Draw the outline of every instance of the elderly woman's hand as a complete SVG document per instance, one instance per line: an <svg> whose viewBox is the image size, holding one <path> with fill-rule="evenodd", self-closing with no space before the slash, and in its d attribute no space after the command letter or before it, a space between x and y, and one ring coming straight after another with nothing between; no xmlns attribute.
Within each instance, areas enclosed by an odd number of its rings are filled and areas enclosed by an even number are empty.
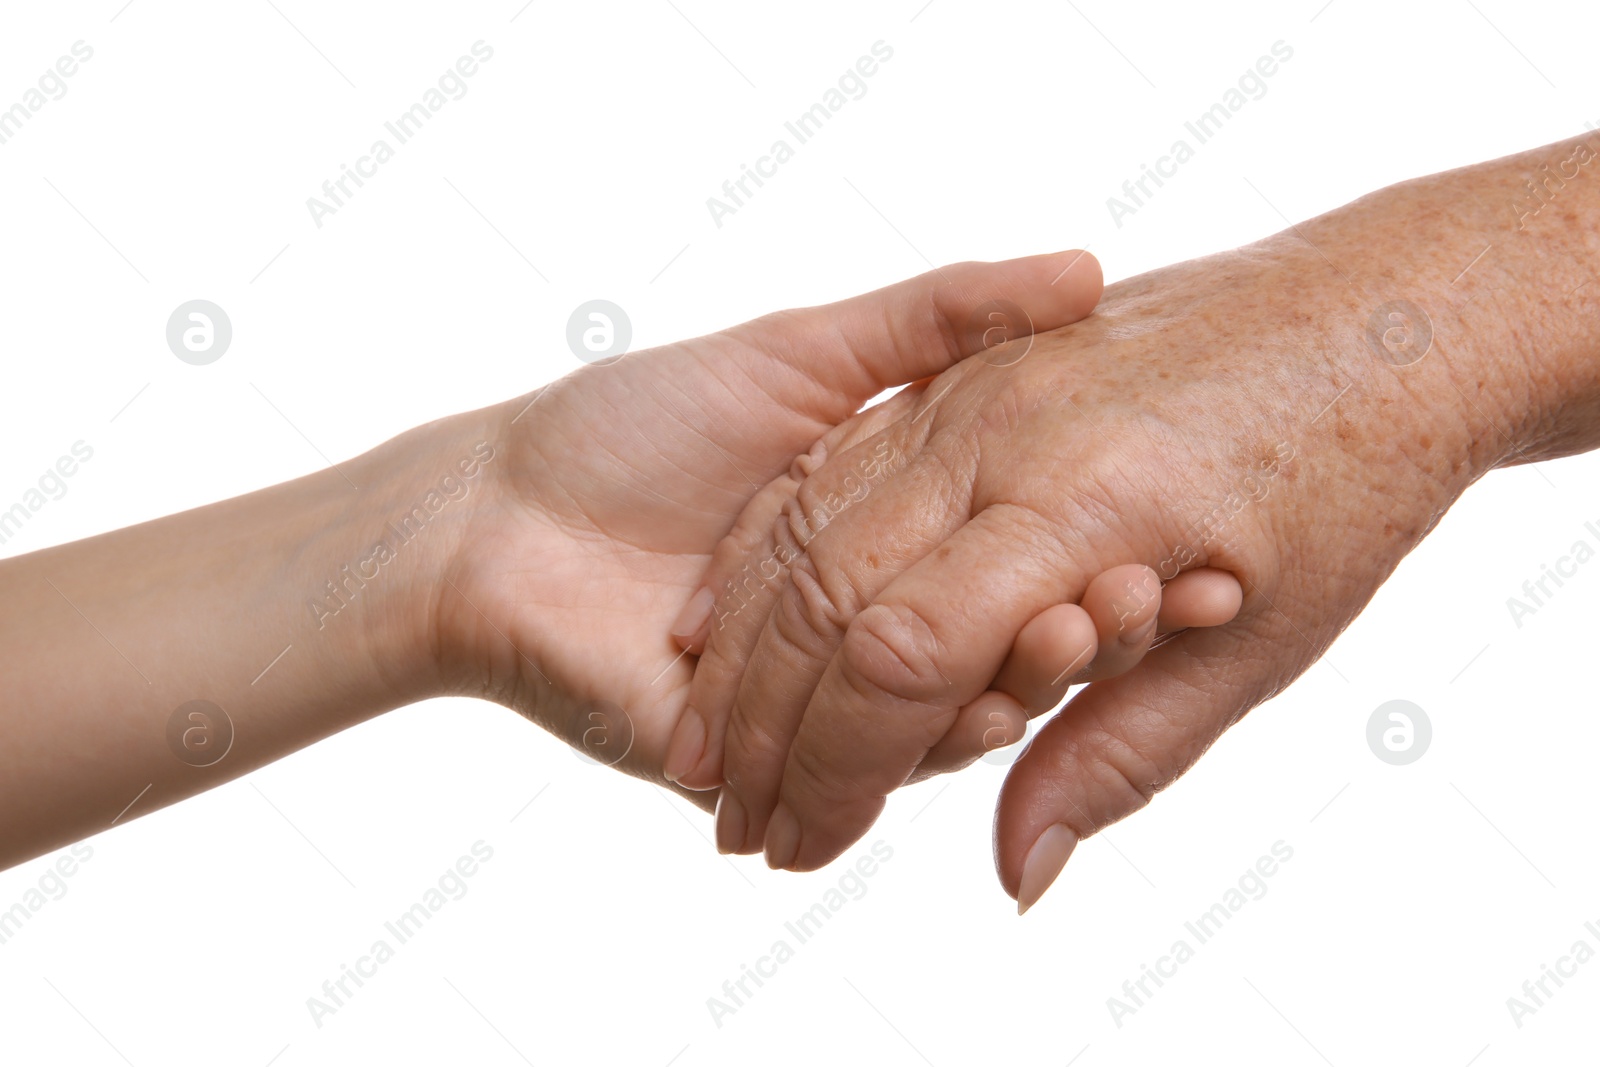
<svg viewBox="0 0 1600 1067"><path fill-rule="evenodd" d="M1025 358L967 360L857 430L799 483L795 505L740 565L723 559L713 578L719 601L682 730L709 738L685 784L723 782L718 841L734 851L765 851L771 866L807 870L828 862L859 837L1003 667L1024 624L1052 605L1077 601L1100 571L1140 563L1166 578L1199 566L1231 571L1244 585L1243 609L1228 626L1182 633L1123 676L1089 686L1043 729L1014 767L1002 794L995 843L1003 882L1024 907L1045 890L1078 840L1143 806L1248 710L1281 690L1313 663L1471 482L1496 464L1577 448L1579 416L1593 417L1593 327L1577 305L1557 305L1544 286L1574 288L1592 269L1588 238L1553 232L1514 241L1460 285L1488 235L1511 229L1489 194L1531 163L1526 157L1406 184L1253 246L1153 272L1115 286L1089 320L1034 338ZM1514 290L1515 256L1539 263L1540 285ZM1564 340L1535 357L1535 326ZM1573 353L1590 356L1583 376L1571 371Z"/></svg>

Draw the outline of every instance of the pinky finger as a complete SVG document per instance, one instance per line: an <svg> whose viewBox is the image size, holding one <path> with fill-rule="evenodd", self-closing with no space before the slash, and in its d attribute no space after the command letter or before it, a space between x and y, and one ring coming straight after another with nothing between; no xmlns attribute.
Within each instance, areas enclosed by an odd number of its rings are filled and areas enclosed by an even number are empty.
<svg viewBox="0 0 1600 1067"><path fill-rule="evenodd" d="M1080 605L1060 604L1044 610L1024 627L990 689L962 709L943 737L932 747L910 780L916 781L963 768L988 753L1023 740L1028 721L1057 707L1071 686L1115 677L1136 666L1150 650L1187 629L1221 626L1238 615L1243 588L1230 572L1202 567L1178 575L1163 586L1149 568L1127 564L1102 573L1091 584ZM1156 632L1163 636L1151 644Z"/></svg>
<svg viewBox="0 0 1600 1067"><path fill-rule="evenodd" d="M987 691L960 710L953 724L928 752L908 781L918 782L934 776L960 770L991 752L1017 744L1024 738L1030 716L1015 698L1004 692Z"/></svg>

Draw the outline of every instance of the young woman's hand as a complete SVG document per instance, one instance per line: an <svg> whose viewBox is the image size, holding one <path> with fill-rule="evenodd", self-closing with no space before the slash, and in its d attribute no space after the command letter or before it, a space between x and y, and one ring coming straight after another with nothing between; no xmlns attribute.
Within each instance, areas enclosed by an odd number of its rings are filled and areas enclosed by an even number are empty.
<svg viewBox="0 0 1600 1067"><path fill-rule="evenodd" d="M774 314L711 336L624 356L613 363L583 368L529 397L462 418L479 420L497 455L485 467L492 479L450 554L437 589L434 642L449 688L507 704L602 762L659 783L669 739L684 708L694 663L674 642L670 632L696 629L711 610L708 596L691 604L715 549L756 494L827 433L883 390L924 379L1018 331L1054 329L1087 316L1101 294L1100 266L1086 253L1068 252L992 264L958 264L837 304ZM752 542L767 531L743 530L736 535Z"/></svg>

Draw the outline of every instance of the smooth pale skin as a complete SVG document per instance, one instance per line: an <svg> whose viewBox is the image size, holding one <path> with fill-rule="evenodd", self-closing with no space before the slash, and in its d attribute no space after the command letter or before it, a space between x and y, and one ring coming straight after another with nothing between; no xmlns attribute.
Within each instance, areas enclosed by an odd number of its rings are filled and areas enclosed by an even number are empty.
<svg viewBox="0 0 1600 1067"><path fill-rule="evenodd" d="M220 503L0 563L0 674L7 686L0 712L0 867L12 865L231 779L380 712L440 694L470 694L507 704L607 764L661 784L664 749L685 705L693 663L668 636L675 617L702 581L713 550L760 488L789 468L797 455L883 390L934 375L984 345L964 327L977 307L1000 298L1020 306L1039 330L1060 327L1089 313L1101 293L1100 266L1089 256L1071 252L999 263L958 265L831 306L778 313L720 333L582 369L533 395L422 426L336 468ZM193 767L168 747L168 725L177 708L196 699L220 705L236 731L231 749L213 766ZM307 605L370 556L377 540L420 503L430 507L420 535L402 544L331 618ZM467 476L462 468L486 445L493 456Z"/></svg>
<svg viewBox="0 0 1600 1067"><path fill-rule="evenodd" d="M893 473L811 536L794 562L737 612L721 603L693 687L694 726L726 742L685 776L724 780L717 835L781 868L812 870L838 855L869 828L890 792L912 778L969 704L983 697L1026 624L1051 606L1077 602L1100 572L1137 563L1168 574L1178 546L1181 566L1222 568L1243 582L1243 606L1227 626L1189 631L1157 648L1126 674L1088 686L1042 729L1011 770L999 798L994 847L1001 883L1023 908L1039 898L1081 839L1140 808L1193 764L1229 725L1307 670L1467 487L1493 468L1571 454L1600 445L1600 198L1600 141L1578 139L1388 188L1248 247L1155 271L1111 286L1094 316L1036 339L1026 358L1009 367L974 359L946 371L894 417L873 419L856 444L835 450L798 485L796 515L811 512L874 449L897 456ZM781 520L748 557L762 559L794 531ZM1378 313L1394 301L1410 301L1406 314ZM719 560L715 584L740 568Z"/></svg>

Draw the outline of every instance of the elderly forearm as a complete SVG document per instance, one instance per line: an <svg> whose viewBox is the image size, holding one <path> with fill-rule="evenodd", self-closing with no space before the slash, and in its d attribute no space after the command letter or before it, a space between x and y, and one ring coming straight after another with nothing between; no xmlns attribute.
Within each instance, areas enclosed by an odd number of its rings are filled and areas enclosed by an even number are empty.
<svg viewBox="0 0 1600 1067"><path fill-rule="evenodd" d="M1415 403L1455 412L1464 431L1471 435L1469 478L1496 467L1600 448L1600 284L1594 284L1600 265L1600 136L1587 135L1497 160L1402 183L1286 231L1280 241L1308 241L1348 283L1349 316L1328 324L1354 342L1344 349L1367 363L1358 375L1392 376Z"/></svg>

